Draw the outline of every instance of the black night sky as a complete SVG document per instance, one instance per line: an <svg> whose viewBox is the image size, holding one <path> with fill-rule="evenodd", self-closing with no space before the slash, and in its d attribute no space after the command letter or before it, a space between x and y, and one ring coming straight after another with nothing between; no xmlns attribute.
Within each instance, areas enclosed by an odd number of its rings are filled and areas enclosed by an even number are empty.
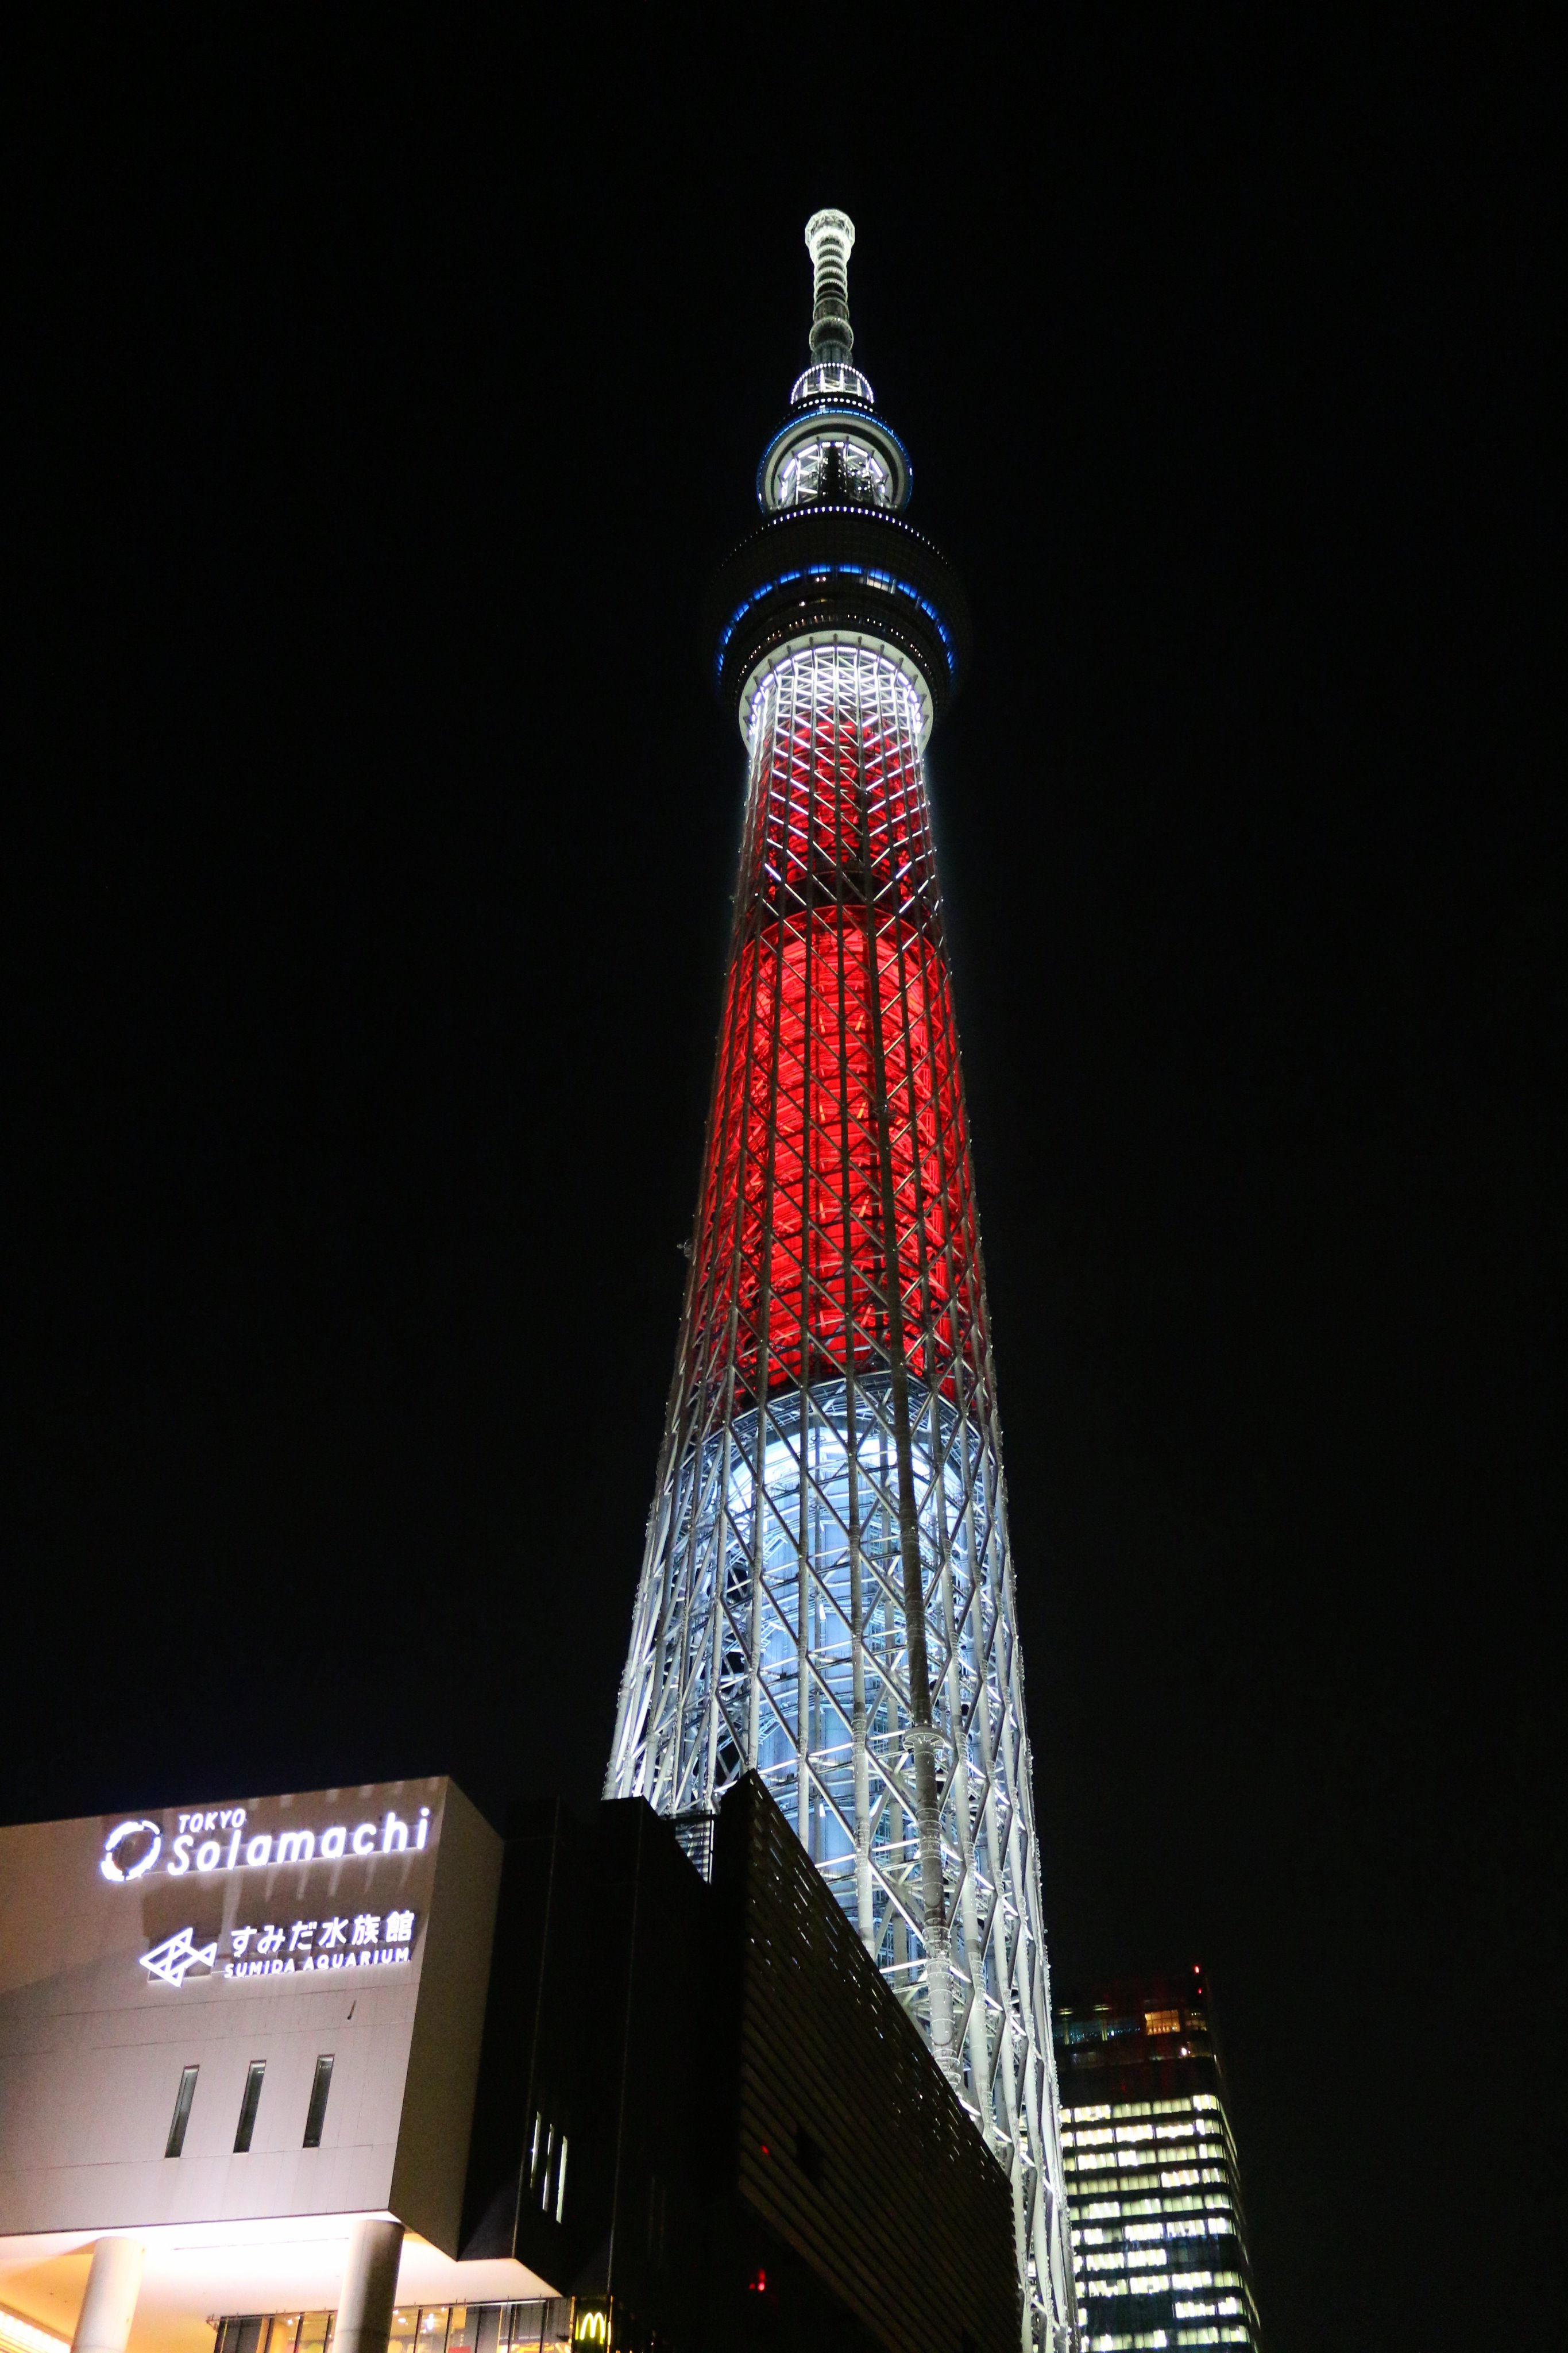
<svg viewBox="0 0 1568 2353"><path fill-rule="evenodd" d="M978 658L931 763L984 1214L1057 1977L1201 1958L1221 2005L1266 2337L1277 2353L1521 2341L1530 2200L1493 2211L1485 2182L1528 2015L1515 1985L1553 1851L1533 1824L1559 1679L1544 1601L1558 1250L1549 1203L1547 744L1532 715L1562 607L1540 593L1560 519L1561 460L1543 461L1549 114L1503 32L1273 25L1235 9L1160 34L1129 12L1051 8L1026 48L973 21L846 16L742 46L732 22L592 19L546 56L531 16L463 40L401 13L359 29L97 27L16 62L8 375L3 1545L9 1604L0 1814L12 1820L449 1769L499 1818L518 1793L597 1795L626 1639L692 1218L741 807L741 744L709 697L695 627L705 576L752 519L754 462L805 356L808 212L850 211L857 353L916 460L914 509L970 585Z"/></svg>

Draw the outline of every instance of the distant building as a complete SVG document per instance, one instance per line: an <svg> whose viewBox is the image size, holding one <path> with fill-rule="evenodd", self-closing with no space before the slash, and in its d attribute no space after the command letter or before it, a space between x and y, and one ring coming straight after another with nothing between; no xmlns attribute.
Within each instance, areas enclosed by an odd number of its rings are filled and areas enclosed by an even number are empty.
<svg viewBox="0 0 1568 2353"><path fill-rule="evenodd" d="M1078 2295L1089 2353L1131 2353L1132 2348L1259 2344L1235 2139L1208 1990L1196 1967L1185 1975L1112 1981L1055 2001L1054 2033L1060 2090L1063 2156Z"/></svg>

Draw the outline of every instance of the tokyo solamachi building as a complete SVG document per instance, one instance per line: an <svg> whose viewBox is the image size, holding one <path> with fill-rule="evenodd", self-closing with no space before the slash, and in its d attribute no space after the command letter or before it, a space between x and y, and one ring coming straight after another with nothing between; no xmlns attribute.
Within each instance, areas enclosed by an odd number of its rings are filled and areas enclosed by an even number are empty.
<svg viewBox="0 0 1568 2353"><path fill-rule="evenodd" d="M1063 2172L1045 1928L994 1369L926 770L927 747L965 673L968 613L951 566L908 521L911 460L855 361L847 283L854 226L829 210L806 227L815 280L809 360L757 470L760 522L719 571L710 610L714 680L745 746L746 813L707 1143L677 1358L603 1804L587 1822L549 1807L493 1826L446 1778L269 1798L233 1796L0 1831L0 2353L506 2353L567 2345L637 2353L752 2348L1076 2353L1080 2342Z"/></svg>
<svg viewBox="0 0 1568 2353"><path fill-rule="evenodd" d="M209 2353L214 2316L339 2308L351 2236L358 2232L356 2280L400 2255L409 2296L452 2302L468 2136L486 2007L503 1843L451 1784L443 1780L38 1825L0 1831L0 2330L16 2353L42 2353L67 2337L87 2353L114 2353L129 2340ZM542 2286L511 2270L474 2283L519 2296ZM357 2325L347 2303L337 2313L341 2338Z"/></svg>

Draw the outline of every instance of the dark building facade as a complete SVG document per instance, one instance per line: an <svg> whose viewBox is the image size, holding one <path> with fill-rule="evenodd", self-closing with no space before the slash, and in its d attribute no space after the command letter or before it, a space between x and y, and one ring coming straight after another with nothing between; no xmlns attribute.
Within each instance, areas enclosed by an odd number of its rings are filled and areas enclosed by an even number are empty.
<svg viewBox="0 0 1568 2353"><path fill-rule="evenodd" d="M710 2348L1016 2348L1020 2325L1009 2186L911 2022L757 1775L734 1787L713 1823L686 1828L712 1872L708 1884L672 1828L639 1800L608 1802L584 1826L558 1810L520 1827L509 1848L469 2176L465 2258L511 2256L569 2291L580 2332L603 2316L605 2341L630 2347Z"/></svg>
<svg viewBox="0 0 1568 2353"><path fill-rule="evenodd" d="M1055 2000L1054 2031L1061 2102L1063 2157L1078 2294L1089 2353L1132 2353L1132 2348L1259 2344L1237 2151L1210 1996L1200 1968L1184 1973L1108 1982Z"/></svg>

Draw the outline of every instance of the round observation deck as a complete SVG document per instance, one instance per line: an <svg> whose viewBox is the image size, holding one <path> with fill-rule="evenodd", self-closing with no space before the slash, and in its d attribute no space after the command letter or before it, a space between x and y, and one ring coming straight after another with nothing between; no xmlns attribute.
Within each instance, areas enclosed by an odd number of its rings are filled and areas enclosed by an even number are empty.
<svg viewBox="0 0 1568 2353"><path fill-rule="evenodd" d="M902 439L868 406L837 395L797 406L765 447L757 470L757 502L767 514L832 495L825 481L836 460L841 475L839 495L851 502L898 512L909 502L912 470Z"/></svg>
<svg viewBox="0 0 1568 2353"><path fill-rule="evenodd" d="M965 670L971 639L967 604L957 576L935 545L894 515L871 506L810 504L778 512L740 544L715 575L707 601L707 637L715 649L715 683L747 735L752 702L767 671L795 650L834 640L879 650L910 676L921 697L923 737L948 709Z"/></svg>

